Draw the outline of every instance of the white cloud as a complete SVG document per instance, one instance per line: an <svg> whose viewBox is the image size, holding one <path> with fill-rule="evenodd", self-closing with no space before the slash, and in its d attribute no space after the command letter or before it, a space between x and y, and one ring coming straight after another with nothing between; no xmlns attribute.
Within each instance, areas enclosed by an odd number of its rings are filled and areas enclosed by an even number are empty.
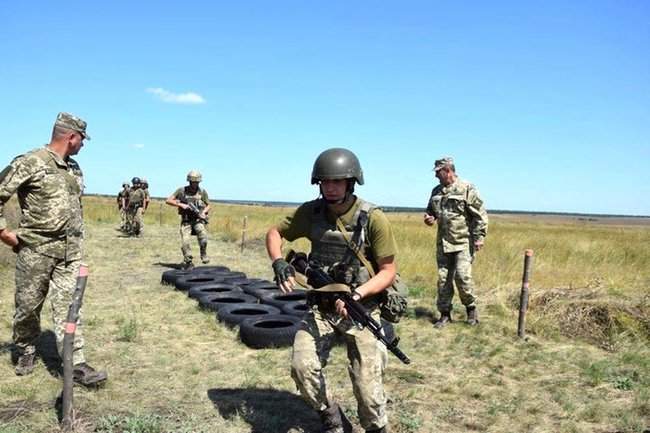
<svg viewBox="0 0 650 433"><path fill-rule="evenodd" d="M164 102L178 104L203 104L207 102L202 96L198 94L193 92L179 93L174 93L162 88L147 88L146 91L156 96Z"/></svg>
<svg viewBox="0 0 650 433"><path fill-rule="evenodd" d="M141 149L145 147L145 144L141 143L137 143L133 144L133 147L137 149Z"/></svg>

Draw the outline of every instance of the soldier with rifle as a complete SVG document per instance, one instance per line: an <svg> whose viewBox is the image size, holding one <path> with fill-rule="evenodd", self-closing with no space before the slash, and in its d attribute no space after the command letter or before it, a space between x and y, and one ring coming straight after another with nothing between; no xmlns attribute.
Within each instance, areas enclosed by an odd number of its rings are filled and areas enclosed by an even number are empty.
<svg viewBox="0 0 650 433"><path fill-rule="evenodd" d="M208 213L210 209L209 197L207 191L199 187L199 183L203 180L200 172L193 170L187 174L188 185L183 187L178 188L175 192L166 199L166 204L177 207L181 220L180 230L181 240L181 249L183 256L183 264L185 269L191 269L194 265L191 253L190 240L192 235L197 235L200 252L201 262L205 264L209 263L209 258L207 254L208 234L205 226L208 224Z"/></svg>
<svg viewBox="0 0 650 433"><path fill-rule="evenodd" d="M128 181L122 183L122 188L117 195L117 202L118 208L120 215L120 230L125 231L127 224L127 217L126 212L128 195L130 191L130 185Z"/></svg>
<svg viewBox="0 0 650 433"><path fill-rule="evenodd" d="M380 209L356 196L354 192L355 184L364 185L362 169L356 155L347 149L333 148L322 152L315 161L310 182L319 186L320 198L300 205L297 210L267 232L266 245L278 285L283 292L293 291L296 281L296 268L283 258L281 248L283 238L289 241L304 237L311 241L310 261L317 264L334 282L343 284L351 289L347 296L363 306L363 310L353 311L341 296L333 299L310 291L309 302L313 307L305 317L294 341L291 365L291 374L303 397L320 415L323 433L340 433L350 426L326 384L324 370L331 348L337 339L345 341L349 362L349 368L354 394L357 400L360 423L367 433L384 433L389 430L383 379L383 374L387 360L387 345L376 338L368 326L359 328L359 316L367 312L376 323L380 320L379 304L385 291L392 285L396 275L396 244L389 221Z"/></svg>
<svg viewBox="0 0 650 433"><path fill-rule="evenodd" d="M132 177L132 187L128 195L127 212L127 231L130 236L140 237L143 233L144 225L143 217L145 209L144 207L146 198L144 190L142 188L141 179L138 177Z"/></svg>

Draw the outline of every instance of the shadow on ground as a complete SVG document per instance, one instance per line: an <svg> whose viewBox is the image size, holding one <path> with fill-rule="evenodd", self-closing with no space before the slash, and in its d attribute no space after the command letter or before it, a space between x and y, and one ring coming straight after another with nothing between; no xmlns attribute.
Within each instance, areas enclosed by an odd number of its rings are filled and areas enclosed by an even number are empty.
<svg viewBox="0 0 650 433"><path fill-rule="evenodd" d="M60 377L62 374L62 361L58 353L56 345L56 336L52 330L47 330L42 332L36 344L37 361L39 358L43 363L50 374L54 377ZM9 353L11 364L16 365L19 355L13 342L0 342L0 354Z"/></svg>
<svg viewBox="0 0 650 433"><path fill-rule="evenodd" d="M179 269L177 270L183 269L183 264L181 263L168 263L160 262L156 262L152 264L155 266L157 266L164 267L174 269Z"/></svg>
<svg viewBox="0 0 650 433"><path fill-rule="evenodd" d="M251 433L284 433L300 431L307 432L319 432L320 424L318 416L299 396L286 391L270 389L252 389L210 389L207 394L217 410L224 419L230 419L237 416L241 417L252 426Z"/></svg>
<svg viewBox="0 0 650 433"><path fill-rule="evenodd" d="M432 322L434 322L436 318L436 316L433 311L423 307L417 307L413 309L414 317L417 319L427 319Z"/></svg>

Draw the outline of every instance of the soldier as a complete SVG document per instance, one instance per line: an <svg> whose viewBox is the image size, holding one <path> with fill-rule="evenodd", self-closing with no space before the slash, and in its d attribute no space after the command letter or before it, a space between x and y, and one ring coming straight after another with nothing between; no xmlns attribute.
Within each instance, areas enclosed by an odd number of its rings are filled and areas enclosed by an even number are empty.
<svg viewBox="0 0 650 433"><path fill-rule="evenodd" d="M141 178L141 183L145 196L143 214L147 210L151 200L149 190L149 186L148 182L146 178Z"/></svg>
<svg viewBox="0 0 650 433"><path fill-rule="evenodd" d="M199 187L199 183L203 180L200 172L193 170L188 173L186 178L189 184L187 186L179 188L165 200L168 205L177 207L181 219L180 232L182 245L181 246L184 268L190 270L193 266L193 258L190 245L191 235L196 235L198 239L201 259L202 263L206 264L210 261L207 255L208 234L205 226L208 222L208 213L210 209L209 197L207 191Z"/></svg>
<svg viewBox="0 0 650 433"><path fill-rule="evenodd" d="M479 323L471 269L474 256L482 247L487 234L488 216L476 186L457 177L452 157L447 157L435 161L434 172L440 183L432 191L424 217L424 223L430 227L437 221L437 250L438 284L437 307L441 316L433 325L440 329L452 321L451 314L455 281L461 301L467 310L467 323L474 326Z"/></svg>
<svg viewBox="0 0 650 433"><path fill-rule="evenodd" d="M130 191L130 185L128 181L122 183L122 188L117 195L117 203L120 216L120 222L121 220L120 229L121 231L125 231L126 227L127 219L126 213L127 205L127 201L128 195Z"/></svg>
<svg viewBox="0 0 650 433"><path fill-rule="evenodd" d="M145 193L142 187L140 177L132 177L132 187L128 196L127 216L128 234L131 236L140 237L143 233L144 224L143 221L145 198Z"/></svg>
<svg viewBox="0 0 650 433"><path fill-rule="evenodd" d="M378 298L393 282L396 275L396 244L390 224L382 210L354 195L354 183L364 184L362 169L356 156L348 149L334 148L322 152L315 161L310 183L318 184L321 198L303 204L279 224L269 229L266 236L266 246L279 287L285 292L293 290L295 269L282 258L281 244L283 239L290 241L303 237L311 241L311 259L317 260L338 282L345 282L353 291L353 299L359 301L370 311L373 318L379 322ZM342 339L346 345L354 394L357 400L360 423L367 432L387 432L386 398L383 386L383 374L387 360L387 349L366 329L358 329L348 318L344 305L338 300L335 310L318 304L305 316L294 341L291 366L293 378L303 397L320 415L324 432L331 433L343 432L345 417L326 386L324 370L330 351L336 339ZM347 242L359 227L363 228L361 253L374 269L367 269ZM339 225L348 233L340 232Z"/></svg>
<svg viewBox="0 0 650 433"><path fill-rule="evenodd" d="M17 253L15 278L16 284L13 339L18 357L15 371L17 375L26 375L31 373L35 367L36 341L40 334L40 313L46 297L49 291L57 345L60 355L62 351L65 323L74 292L82 254L83 226L81 200L83 181L81 169L75 160L69 157L78 153L88 138L85 121L69 113L59 113L55 122L50 142L46 146L16 157L0 174L0 239ZM87 364L83 352L84 341L81 320L78 320L73 351L74 380L85 386L95 386L107 380L107 373L96 371ZM17 232L10 231L3 216L4 205L15 192L23 214Z"/></svg>

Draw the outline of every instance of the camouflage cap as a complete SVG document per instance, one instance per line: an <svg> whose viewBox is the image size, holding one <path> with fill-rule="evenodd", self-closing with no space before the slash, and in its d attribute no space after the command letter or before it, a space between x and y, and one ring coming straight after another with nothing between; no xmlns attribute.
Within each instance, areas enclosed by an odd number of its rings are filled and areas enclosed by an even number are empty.
<svg viewBox="0 0 650 433"><path fill-rule="evenodd" d="M87 124L85 121L78 117L69 113L64 112L60 112L57 116L55 126L58 126L76 131L80 133L85 139L90 140L90 136L87 134L86 129Z"/></svg>
<svg viewBox="0 0 650 433"><path fill-rule="evenodd" d="M433 170L436 172L442 168L454 164L454 161L452 157L444 157L435 161Z"/></svg>

